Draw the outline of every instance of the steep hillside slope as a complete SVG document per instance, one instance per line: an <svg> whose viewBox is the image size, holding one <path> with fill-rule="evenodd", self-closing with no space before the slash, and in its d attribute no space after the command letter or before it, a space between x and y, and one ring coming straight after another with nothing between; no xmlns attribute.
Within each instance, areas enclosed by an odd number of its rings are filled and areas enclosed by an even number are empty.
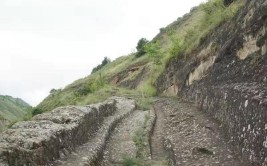
<svg viewBox="0 0 267 166"><path fill-rule="evenodd" d="M1 131L4 127L4 126L9 124L10 123L23 119L24 116L27 115L28 111L31 107L31 106L22 100L18 98L14 98L10 96L6 96L0 95L0 129Z"/></svg>
<svg viewBox="0 0 267 166"><path fill-rule="evenodd" d="M189 13L178 19L166 27L160 29L160 33L151 41L144 46L144 54L139 57L139 52L118 58L87 77L76 81L63 89L53 89L48 97L35 108L34 114L50 111L59 106L72 105L84 105L102 101L113 95L132 97L142 102L144 106L149 105L148 97L162 94L168 96L179 96L186 100L194 102L199 109L207 113L208 117L212 117L217 120L214 125L223 130L226 136L226 142L233 147L237 154L241 154L245 163L258 166L265 166L267 162L267 55L267 0L211 0L206 3L192 9ZM206 138L205 132L214 134L213 126L207 126L205 117L202 121L196 115L197 110L193 109L194 115L190 114L190 106L182 108L182 102L166 102L162 101L154 106L158 116L162 113L161 121L168 124L167 129L159 127L159 133L166 132L166 135L171 133L176 136L169 139L170 144L181 145L179 141L188 137L183 143L189 141L187 145L178 148L187 149L186 154L188 158L192 157L191 152L203 151L203 147L193 147L203 138L195 138L202 134ZM169 152L173 154L179 154L183 157L177 148ZM226 148L221 157L226 161L226 151L231 151ZM204 148L205 153L215 154ZM35 117L45 116L51 113L46 113ZM68 125L69 119L61 123ZM220 135L216 139L224 137ZM222 152L222 149L214 148ZM211 143L209 149L213 148ZM29 128L33 127L30 123ZM200 144L205 146L208 144ZM220 164L216 161L212 162Z"/></svg>
<svg viewBox="0 0 267 166"><path fill-rule="evenodd" d="M201 6L193 8L190 12L164 28L160 28L160 33L151 41L146 45L145 54L140 57L135 56L139 53L135 53L121 57L108 64L98 71L85 78L78 80L64 88L63 90L51 90L51 94L42 102L37 107L34 112L39 113L49 111L59 106L70 105L82 105L102 101L110 96L117 94L118 95L124 94L134 96L140 96L144 97L149 96L153 96L157 94L155 84L158 78L166 68L166 64L173 58L181 55L182 52L189 52L194 48L196 48L203 38L209 34L215 27L232 18L236 13L240 7L244 4L244 0L238 0L229 6L225 7L222 0L211 0L209 3L200 5ZM120 87L128 88L127 90Z"/></svg>
<svg viewBox="0 0 267 166"><path fill-rule="evenodd" d="M219 120L224 126L229 140L242 155L255 165L267 165L267 65L267 0L258 0L256 1L247 1L245 6L241 10L233 19L219 26L206 37L205 37L197 48L183 56L173 59L168 65L165 71L157 81L157 85L158 91L167 94L177 94L190 101L194 101L199 108Z"/></svg>

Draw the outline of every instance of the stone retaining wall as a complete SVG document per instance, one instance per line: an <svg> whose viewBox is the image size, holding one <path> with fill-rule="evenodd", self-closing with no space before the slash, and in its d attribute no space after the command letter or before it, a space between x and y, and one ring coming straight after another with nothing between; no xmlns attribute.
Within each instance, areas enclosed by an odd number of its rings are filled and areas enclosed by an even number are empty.
<svg viewBox="0 0 267 166"><path fill-rule="evenodd" d="M97 131L104 119L104 117L112 115L116 110L116 99L111 99L101 103L82 107L80 106L75 106L61 107L56 109L51 112L46 113L35 116L31 121L18 122L9 129L2 133L0 140L0 165L10 165L14 166L27 165L42 165L69 154L75 147L84 143Z"/></svg>
<svg viewBox="0 0 267 166"><path fill-rule="evenodd" d="M186 92L184 92L184 96L194 102L204 111L211 115L217 119L225 126L226 132L232 145L234 145L234 149L244 156L244 160L245 159L257 166L263 166L267 165L267 91L266 87L261 87L256 83L238 83L234 84L208 87L199 87L192 88Z"/></svg>

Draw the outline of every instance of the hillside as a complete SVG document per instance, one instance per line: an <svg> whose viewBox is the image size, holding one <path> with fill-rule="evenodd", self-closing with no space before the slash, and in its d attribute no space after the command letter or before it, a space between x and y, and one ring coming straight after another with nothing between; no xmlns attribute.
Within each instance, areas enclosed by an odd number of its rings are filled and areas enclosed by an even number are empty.
<svg viewBox="0 0 267 166"><path fill-rule="evenodd" d="M9 146L11 136L16 148L17 138L25 133L38 132L34 136L32 147L26 149L28 160L24 160L23 155L18 158L9 158L11 163L33 161L41 165L55 158L48 153L50 147L44 146L47 150L37 153L43 140L56 144L58 143L41 135L45 134L56 135L56 139L63 148L53 151L59 161L56 165L72 164L79 161L79 165L96 165L104 161L101 165L113 165L108 162L118 162L110 151L114 152L115 156L129 148L130 158L123 159L133 165L146 165L143 163L158 163L164 163L167 157L168 165L234 165L248 165L265 166L267 162L267 133L266 129L267 119L267 18L267 0L252 1L248 0L211 0L206 3L194 8L187 14L165 27L160 29L160 33L152 40L146 43L136 52L119 58L113 61L98 65L91 75L76 81L62 89L53 89L48 97L41 102L33 111L34 116L33 121L19 123L11 128L16 132L7 132L2 146ZM107 108L101 104L89 105L89 104L101 102L113 96L120 96L125 98L116 99L112 98L113 102L118 100L118 105L115 109L116 114L106 115L99 114L98 110ZM120 131L125 134L130 130L132 125L134 131L127 138L130 145L125 148L116 146L116 141L120 143ZM65 152L72 151L77 146L79 155L71 154L69 158L62 158L61 152L68 156ZM91 135L79 141L74 133L85 133ZM91 123L99 125L100 129L90 127ZM139 110L152 110L147 114L143 113ZM19 151L12 151L12 155L19 154ZM32 143L23 140L25 145ZM146 126L149 121L151 129ZM128 112L122 112L126 107ZM140 122L144 125L135 125ZM70 142L73 147L68 147ZM113 112L115 108L109 108ZM32 154L39 156L34 158ZM32 150L34 146L37 151ZM146 146L150 146L149 151ZM91 149L96 149L92 153Z"/></svg>
<svg viewBox="0 0 267 166"><path fill-rule="evenodd" d="M98 71L85 78L76 81L63 89L55 90L42 102L37 107L37 112L43 112L50 111L59 106L70 105L81 105L88 104L103 100L117 93L124 94L124 89L118 89L123 87L128 89L127 91L132 95L153 96L157 94L156 86L155 85L158 78L163 72L171 59L182 55L191 51L196 48L201 41L216 27L226 21L231 19L242 5L245 4L243 0L236 1L228 7L224 7L222 0L214 0L206 4L203 4L198 7L192 8L191 12L183 16L164 28L160 28L160 33L151 41L146 46L145 54L140 57L137 57L138 52L125 56L123 56L106 65ZM130 92L129 89L135 90Z"/></svg>
<svg viewBox="0 0 267 166"><path fill-rule="evenodd" d="M0 112L1 122L0 127L1 131L3 129L5 125L7 125L16 121L22 120L28 113L28 112L31 107L31 106L19 98L14 98L10 96L6 96L0 95Z"/></svg>

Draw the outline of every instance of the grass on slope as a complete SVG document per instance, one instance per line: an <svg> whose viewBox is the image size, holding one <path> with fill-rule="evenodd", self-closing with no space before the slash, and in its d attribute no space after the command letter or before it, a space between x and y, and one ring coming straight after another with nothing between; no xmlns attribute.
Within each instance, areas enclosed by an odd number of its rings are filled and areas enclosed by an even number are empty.
<svg viewBox="0 0 267 166"><path fill-rule="evenodd" d="M3 118L8 120L11 121L17 120L23 118L27 111L30 107L30 105L29 105L20 99L16 99L9 96L0 96L0 114Z"/></svg>
<svg viewBox="0 0 267 166"><path fill-rule="evenodd" d="M237 0L228 7L223 7L223 0L210 0L210 1L192 9L191 12L178 19L167 27L161 28L161 32L149 43L147 44L145 49L147 53L139 58L136 58L134 54L129 54L131 55L121 57L103 67L98 71L89 76L74 82L62 90L61 89L53 91L42 103L40 103L34 111L34 113L40 113L46 111L50 111L57 107L67 105L83 105L101 101L113 95L140 96L144 98L151 96L156 95L155 82L165 69L169 61L174 57L182 57L185 55L189 55L199 44L212 30L226 21L230 20L237 12L240 7L244 4L244 0ZM144 64L148 69L139 84L136 90L129 90L122 88L114 87L110 85L109 81L116 76L120 72L129 70L132 67L139 64ZM125 81L135 79L134 75L129 75L122 79Z"/></svg>
<svg viewBox="0 0 267 166"><path fill-rule="evenodd" d="M174 22L165 28L161 28L161 33L151 42L147 45L147 54L143 56L146 57L148 61L153 62L150 71L149 76L146 80L142 85L138 87L139 90L147 92L152 95L156 93L154 86L155 82L165 69L169 61L174 57L182 57L185 55L189 55L199 44L212 30L218 26L234 17L240 7L244 4L244 0L236 0L233 4L228 7L225 7L222 0L210 0L208 3L202 4L198 7L192 8L191 12L187 14L182 18L178 18L178 20Z"/></svg>
<svg viewBox="0 0 267 166"><path fill-rule="evenodd" d="M0 131L1 131L6 127L10 126L11 125L17 121L23 120L29 118L27 117L31 117L31 106L22 100L18 98L14 98L10 96L1 96L0 94L0 120L1 122L0 127Z"/></svg>

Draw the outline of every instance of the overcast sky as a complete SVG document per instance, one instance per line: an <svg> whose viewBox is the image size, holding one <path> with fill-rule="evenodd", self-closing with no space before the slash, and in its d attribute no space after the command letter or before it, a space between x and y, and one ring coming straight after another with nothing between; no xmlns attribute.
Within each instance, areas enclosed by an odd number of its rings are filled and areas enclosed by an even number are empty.
<svg viewBox="0 0 267 166"><path fill-rule="evenodd" d="M172 0L0 0L0 94L19 97L34 106L40 102L47 96L52 88L62 88L75 80L89 75L93 67L100 63L105 55L113 60L120 56L129 54L135 47L138 40L142 37L151 39L159 32L159 28L164 27L184 14L188 12L193 6L197 5L204 0L190 0L186 1Z"/></svg>

